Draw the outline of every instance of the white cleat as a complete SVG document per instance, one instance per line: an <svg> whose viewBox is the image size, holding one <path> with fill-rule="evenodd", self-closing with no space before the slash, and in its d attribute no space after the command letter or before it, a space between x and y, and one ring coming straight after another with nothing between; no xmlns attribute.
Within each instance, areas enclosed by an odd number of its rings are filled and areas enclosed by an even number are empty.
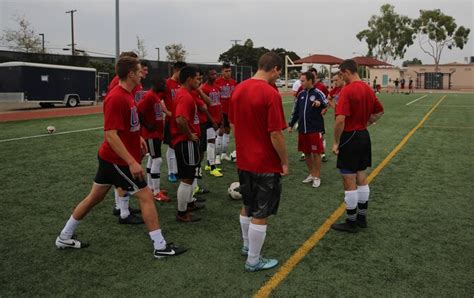
<svg viewBox="0 0 474 298"><path fill-rule="evenodd" d="M232 158L228 155L225 153L224 152L221 156L221 159L224 160L228 161L232 161Z"/></svg>
<svg viewBox="0 0 474 298"><path fill-rule="evenodd" d="M310 175L301 182L303 183L309 183L313 182L314 178L314 177Z"/></svg>
<svg viewBox="0 0 474 298"><path fill-rule="evenodd" d="M78 249L84 248L89 246L89 244L85 242L82 242L78 240L73 238L69 239L62 239L58 236L56 239L55 244L59 249L73 248Z"/></svg>
<svg viewBox="0 0 474 298"><path fill-rule="evenodd" d="M316 177L315 176L312 184L313 189L314 188L318 188L320 186L321 182L320 178Z"/></svg>

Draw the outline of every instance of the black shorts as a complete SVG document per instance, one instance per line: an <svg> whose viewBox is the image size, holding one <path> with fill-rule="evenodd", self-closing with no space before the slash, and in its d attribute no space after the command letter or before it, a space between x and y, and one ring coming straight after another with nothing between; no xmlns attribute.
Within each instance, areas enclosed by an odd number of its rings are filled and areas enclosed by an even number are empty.
<svg viewBox="0 0 474 298"><path fill-rule="evenodd" d="M230 128L230 123L228 118L228 114L226 113L221 114L223 115L222 126L224 128Z"/></svg>
<svg viewBox="0 0 474 298"><path fill-rule="evenodd" d="M171 145L171 138L170 125L169 121L165 121L164 130L164 132L163 143L167 145Z"/></svg>
<svg viewBox="0 0 474 298"><path fill-rule="evenodd" d="M153 138L155 139L147 139L146 142L149 154L150 154L153 159L156 158L160 158L162 157L161 150L161 146L162 140L158 138Z"/></svg>
<svg viewBox="0 0 474 298"><path fill-rule="evenodd" d="M189 179L193 179L198 177L197 172L196 172L200 162L199 141L194 142L190 141L183 141L175 144L175 150L179 176L180 178Z"/></svg>
<svg viewBox="0 0 474 298"><path fill-rule="evenodd" d="M255 218L262 219L268 217L273 214L277 214L279 205L282 187L281 180L281 175L278 173L256 173L240 170L238 170L240 189L247 215Z"/></svg>
<svg viewBox="0 0 474 298"><path fill-rule="evenodd" d="M147 186L146 180L138 180L133 177L130 171L128 166L123 166L110 163L98 157L99 164L95 179L94 180L95 183L101 185L113 185L118 188L121 188L126 191L132 195Z"/></svg>
<svg viewBox="0 0 474 298"><path fill-rule="evenodd" d="M346 173L355 173L358 171L362 171L371 166L371 142L369 132L366 130L359 131L343 132L340 139L339 152L337 159L337 168Z"/></svg>
<svg viewBox="0 0 474 298"><path fill-rule="evenodd" d="M201 135L200 138L200 152L205 152L207 149L207 123L201 123L200 126Z"/></svg>

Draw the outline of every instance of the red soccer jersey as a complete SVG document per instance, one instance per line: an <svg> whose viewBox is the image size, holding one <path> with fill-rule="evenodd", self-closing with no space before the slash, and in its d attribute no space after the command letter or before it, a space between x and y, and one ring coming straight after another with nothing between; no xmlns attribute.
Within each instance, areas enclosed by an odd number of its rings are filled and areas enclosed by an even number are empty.
<svg viewBox="0 0 474 298"><path fill-rule="evenodd" d="M221 77L217 79L216 80L215 85L218 86L220 92L222 109L223 113L228 113L229 109L229 101L236 86L237 86L237 82L233 79L231 79L227 80Z"/></svg>
<svg viewBox="0 0 474 298"><path fill-rule="evenodd" d="M207 122L207 115L206 113L199 110L200 107L206 106L206 104L202 99L198 91L197 90L193 90L192 92L193 98L194 96L195 101L198 111L198 116L200 124L203 124Z"/></svg>
<svg viewBox="0 0 474 298"><path fill-rule="evenodd" d="M327 88L324 84L320 82L316 82L314 85L314 87L318 89L322 92L323 92L326 97L329 95L329 92Z"/></svg>
<svg viewBox="0 0 474 298"><path fill-rule="evenodd" d="M140 133L140 124L136 105L132 94L120 86L115 86L107 96L104 102L103 108L104 114L104 131L113 130L117 130L120 138L128 151L139 164L141 160ZM127 166L127 163L117 155L106 139L102 144L99 150L99 156L104 160L110 163Z"/></svg>
<svg viewBox="0 0 474 298"><path fill-rule="evenodd" d="M270 132L284 130L287 126L283 110L281 96L272 86L265 81L254 79L248 79L237 86L230 101L229 112L229 121L234 124L235 137L237 156L237 167L239 169L256 173L281 173L282 169L280 159L272 144L270 136Z"/></svg>
<svg viewBox="0 0 474 298"><path fill-rule="evenodd" d="M181 141L185 141L189 140L188 135L182 133L177 124L176 119L181 116L185 118L188 124L191 133L196 133L199 138L200 134L199 118L197 114L197 109L196 105L195 100L190 92L185 88L183 87L178 90L176 94L176 98L175 113L171 120L171 125L172 145L174 146Z"/></svg>
<svg viewBox="0 0 474 298"><path fill-rule="evenodd" d="M164 100L167 108L172 114L174 117L175 111L174 112L175 107L175 99L177 91L181 88L181 87L180 83L176 81L169 77L166 81L165 89L166 87ZM166 121L170 121L170 117L166 116Z"/></svg>
<svg viewBox="0 0 474 298"><path fill-rule="evenodd" d="M372 114L383 112L383 107L371 88L365 83L361 81L355 81L343 87L340 93L336 109L336 115L346 115L345 122L344 131L348 131L363 130L367 128L367 122Z"/></svg>
<svg viewBox="0 0 474 298"><path fill-rule="evenodd" d="M163 112L161 106L161 97L164 95L160 93L158 94L150 90L149 90L137 104L139 114L142 116L143 120L146 124L141 126L141 134L144 139L152 139L157 138L161 140L163 139L163 133L164 121ZM154 127L154 130L150 130L145 126L150 126Z"/></svg>
<svg viewBox="0 0 474 298"><path fill-rule="evenodd" d="M217 84L215 83L211 85L208 83L204 83L201 88L204 93L209 97L210 101L210 105L208 108L208 110L214 121L219 125L222 121L222 108L220 94L219 89Z"/></svg>

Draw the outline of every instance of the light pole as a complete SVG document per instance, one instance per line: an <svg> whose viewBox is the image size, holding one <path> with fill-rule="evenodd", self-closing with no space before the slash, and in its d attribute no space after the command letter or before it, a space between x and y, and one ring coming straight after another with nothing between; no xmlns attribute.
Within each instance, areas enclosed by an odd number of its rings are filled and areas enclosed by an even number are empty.
<svg viewBox="0 0 474 298"><path fill-rule="evenodd" d="M120 53L120 35L119 16L119 0L116 0L115 3L115 28L116 26L115 30L116 48L116 62L118 61Z"/></svg>
<svg viewBox="0 0 474 298"><path fill-rule="evenodd" d="M74 12L77 12L77 10L69 10L71 11L66 11L66 14L71 14L71 35L72 39L71 46L71 51L73 56L75 55L75 51L74 34Z"/></svg>
<svg viewBox="0 0 474 298"><path fill-rule="evenodd" d="M159 63L160 59L160 48L158 47L154 48L157 50L157 60Z"/></svg>
<svg viewBox="0 0 474 298"><path fill-rule="evenodd" d="M44 41L44 34L42 33L38 34L42 37L42 52L44 53L45 52Z"/></svg>

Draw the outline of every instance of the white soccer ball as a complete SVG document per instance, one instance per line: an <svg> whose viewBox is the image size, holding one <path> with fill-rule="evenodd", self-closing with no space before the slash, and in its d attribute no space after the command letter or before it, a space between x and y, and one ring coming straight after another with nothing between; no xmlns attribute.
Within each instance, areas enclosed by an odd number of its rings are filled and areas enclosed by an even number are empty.
<svg viewBox="0 0 474 298"><path fill-rule="evenodd" d="M49 134L53 134L56 130L54 126L48 126L46 129Z"/></svg>
<svg viewBox="0 0 474 298"><path fill-rule="evenodd" d="M234 162L236 162L237 158L236 151L234 150L230 155L231 160Z"/></svg>
<svg viewBox="0 0 474 298"><path fill-rule="evenodd" d="M238 182L234 182L229 186L228 191L228 193L231 199L236 200L240 200L242 199L242 195L240 192L240 183Z"/></svg>

